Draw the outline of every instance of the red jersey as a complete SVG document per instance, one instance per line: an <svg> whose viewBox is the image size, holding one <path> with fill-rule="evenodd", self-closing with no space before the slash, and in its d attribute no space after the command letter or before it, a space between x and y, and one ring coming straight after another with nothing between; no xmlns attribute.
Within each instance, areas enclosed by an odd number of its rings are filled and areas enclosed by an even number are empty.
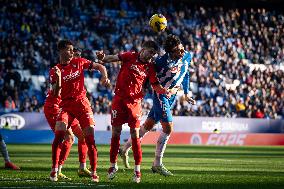
<svg viewBox="0 0 284 189"><path fill-rule="evenodd" d="M52 86L55 82L56 84L57 77L55 73L55 72L54 68L51 68L49 72L49 81L50 87L47 94L45 102L45 106L58 106L59 108L59 102L60 104L61 100L60 96L55 96L52 89Z"/></svg>
<svg viewBox="0 0 284 189"><path fill-rule="evenodd" d="M124 98L130 98L134 100L142 99L144 95L143 92L143 87L148 77L149 79L151 84L159 82L158 81L157 77L153 63L145 63L141 62L138 58L140 54L133 52L125 52L118 55L120 60L122 61L122 65L117 78L116 86L115 91L115 95L117 95Z"/></svg>
<svg viewBox="0 0 284 189"><path fill-rule="evenodd" d="M77 99L84 98L86 95L86 90L84 86L84 70L90 68L91 65L92 67L92 61L82 58L73 58L70 62L69 64L63 65L62 64L58 64L58 66L61 71L61 81L62 85L61 92L61 98L62 100L71 99Z"/></svg>

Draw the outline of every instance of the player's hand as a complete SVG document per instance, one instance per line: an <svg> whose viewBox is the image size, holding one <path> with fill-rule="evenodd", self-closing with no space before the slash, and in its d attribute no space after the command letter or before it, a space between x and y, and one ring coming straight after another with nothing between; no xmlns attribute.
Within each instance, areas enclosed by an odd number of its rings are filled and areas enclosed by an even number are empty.
<svg viewBox="0 0 284 189"><path fill-rule="evenodd" d="M102 61L105 57L105 53L102 51L97 51L96 54L98 60Z"/></svg>
<svg viewBox="0 0 284 189"><path fill-rule="evenodd" d="M189 97L186 95L185 96L185 100L190 104L195 105L196 103L196 102L193 98Z"/></svg>
<svg viewBox="0 0 284 189"><path fill-rule="evenodd" d="M107 87L110 87L111 85L110 80L106 77L102 77L101 80L102 84Z"/></svg>
<svg viewBox="0 0 284 189"><path fill-rule="evenodd" d="M170 89L167 89L165 94L168 99L172 96L172 93Z"/></svg>
<svg viewBox="0 0 284 189"><path fill-rule="evenodd" d="M173 95L177 93L180 89L180 87L175 87L171 89L168 89L168 92L166 96L168 97L166 98L169 98Z"/></svg>
<svg viewBox="0 0 284 189"><path fill-rule="evenodd" d="M56 76L59 78L61 77L61 73L60 69L56 66L54 68Z"/></svg>

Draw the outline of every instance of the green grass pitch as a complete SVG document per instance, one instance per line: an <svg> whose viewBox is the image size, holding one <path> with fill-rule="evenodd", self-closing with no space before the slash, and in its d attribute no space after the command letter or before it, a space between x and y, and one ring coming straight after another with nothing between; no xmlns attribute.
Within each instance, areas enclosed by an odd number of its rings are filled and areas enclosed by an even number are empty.
<svg viewBox="0 0 284 189"><path fill-rule="evenodd" d="M100 182L96 184L91 182L89 178L79 178L76 173L78 165L77 145L73 146L69 157L63 169L63 173L72 178L72 181L60 181L53 183L48 180L51 164L51 145L25 145L7 144L12 161L21 167L21 171L13 171L0 169L0 188L111 188L115 189L120 188L139 188L143 189L158 188L164 189L171 188L187 188L191 189L196 188L206 188L210 189L229 188L247 188L251 189L268 188L284 188L284 147L233 147L191 146L169 145L165 154L164 163L167 168L173 172L175 176L169 177L164 177L160 175L154 174L150 171L151 164L154 156L155 146L143 145L142 182L137 184L131 182L133 171L132 169L124 169L120 157L118 160L119 170L116 178L111 181L107 180L106 173L109 166L109 145L98 145L99 156L98 167L98 173L100 177ZM133 157L130 153L130 162L133 167Z"/></svg>

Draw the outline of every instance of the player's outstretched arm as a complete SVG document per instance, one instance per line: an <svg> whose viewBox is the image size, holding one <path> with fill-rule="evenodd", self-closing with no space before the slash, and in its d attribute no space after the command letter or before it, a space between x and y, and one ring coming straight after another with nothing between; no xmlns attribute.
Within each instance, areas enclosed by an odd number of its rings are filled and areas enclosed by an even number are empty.
<svg viewBox="0 0 284 189"><path fill-rule="evenodd" d="M105 66L102 65L97 63L93 63L93 64L92 68L100 71L102 75L101 80L102 84L108 87L110 86L110 79L109 81L107 71L105 67Z"/></svg>
<svg viewBox="0 0 284 189"><path fill-rule="evenodd" d="M54 68L57 79L55 83L52 87L53 92L54 96L59 96L61 91L61 73L60 69L56 66Z"/></svg>
<svg viewBox="0 0 284 189"><path fill-rule="evenodd" d="M102 51L98 51L97 50L96 55L98 59L99 60L103 62L117 62L121 60L119 58L118 55L104 55L106 54Z"/></svg>
<svg viewBox="0 0 284 189"><path fill-rule="evenodd" d="M195 105L196 103L196 101L192 98L187 95L189 94L184 94L184 99L190 104Z"/></svg>

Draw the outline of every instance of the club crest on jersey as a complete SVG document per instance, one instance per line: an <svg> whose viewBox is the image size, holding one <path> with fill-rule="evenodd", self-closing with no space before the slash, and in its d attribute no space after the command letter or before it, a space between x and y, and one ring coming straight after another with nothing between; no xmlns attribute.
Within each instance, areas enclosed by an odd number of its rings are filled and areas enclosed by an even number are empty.
<svg viewBox="0 0 284 189"><path fill-rule="evenodd" d="M76 68L77 68L77 65L76 64L72 64L73 67Z"/></svg>
<svg viewBox="0 0 284 189"><path fill-rule="evenodd" d="M181 68L180 64L179 66L178 64L177 66L175 66L171 68L170 69L171 73L176 73L180 72Z"/></svg>

